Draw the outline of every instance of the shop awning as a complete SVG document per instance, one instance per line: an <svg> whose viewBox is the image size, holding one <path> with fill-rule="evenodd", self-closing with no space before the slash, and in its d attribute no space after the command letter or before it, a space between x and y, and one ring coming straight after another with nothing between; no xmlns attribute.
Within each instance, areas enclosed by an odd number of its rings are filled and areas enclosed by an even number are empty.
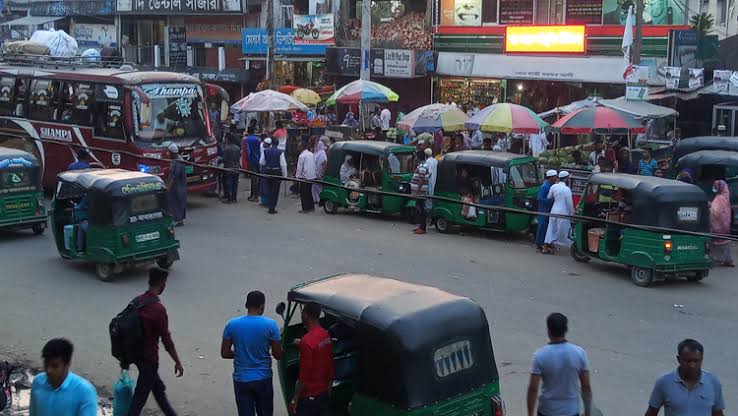
<svg viewBox="0 0 738 416"><path fill-rule="evenodd" d="M623 96L615 99L599 99L598 101L601 105L630 114L637 117L654 119L672 116L678 116L678 112L671 108L657 105L645 101L631 100L626 100Z"/></svg>
<svg viewBox="0 0 738 416"><path fill-rule="evenodd" d="M52 22L59 20L64 19L64 17L54 16L28 16L2 23L0 25L7 26L31 26L40 25Z"/></svg>
<svg viewBox="0 0 738 416"><path fill-rule="evenodd" d="M624 68L622 57L585 57L581 56L571 57L556 56L548 57L521 55L484 54L449 52L439 52L437 73L441 75L503 79L553 81L601 83L614 84L626 84L623 75ZM649 85L662 85L664 80L649 79Z"/></svg>

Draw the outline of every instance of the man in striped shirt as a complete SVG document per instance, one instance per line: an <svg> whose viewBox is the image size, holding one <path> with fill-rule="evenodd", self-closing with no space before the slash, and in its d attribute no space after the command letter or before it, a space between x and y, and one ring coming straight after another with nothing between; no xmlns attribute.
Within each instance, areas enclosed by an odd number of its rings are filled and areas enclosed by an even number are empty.
<svg viewBox="0 0 738 416"><path fill-rule="evenodd" d="M427 162L424 150L419 150L416 154L418 164L412 177L411 182L411 191L413 196L423 197L428 196L429 184L432 178L432 172ZM431 201L423 199L416 199L418 228L413 232L418 235L426 233L427 222L427 218Z"/></svg>

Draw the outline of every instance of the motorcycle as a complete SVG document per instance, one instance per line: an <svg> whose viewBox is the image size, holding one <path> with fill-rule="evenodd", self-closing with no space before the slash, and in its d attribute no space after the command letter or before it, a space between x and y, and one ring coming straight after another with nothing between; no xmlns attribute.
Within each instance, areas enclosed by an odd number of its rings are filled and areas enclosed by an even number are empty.
<svg viewBox="0 0 738 416"><path fill-rule="evenodd" d="M307 24L303 25L297 24L297 32L296 34L299 39L303 39L308 36L311 36L313 39L318 40L320 32L315 26L314 22L311 19Z"/></svg>

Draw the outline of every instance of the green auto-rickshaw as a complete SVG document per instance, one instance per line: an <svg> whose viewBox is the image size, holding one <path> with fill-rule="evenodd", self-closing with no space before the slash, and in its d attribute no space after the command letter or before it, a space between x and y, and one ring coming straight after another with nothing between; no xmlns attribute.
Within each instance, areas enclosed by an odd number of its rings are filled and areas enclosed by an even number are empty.
<svg viewBox="0 0 738 416"><path fill-rule="evenodd" d="M621 263L629 267L632 282L639 286L649 286L654 280L686 275L689 281L698 281L707 276L712 263L709 257L709 237L651 231L607 223L582 221L577 223L574 232L574 243L571 247L571 255L576 261L587 262L592 257L611 262ZM708 198L698 186L668 179L615 173L596 173L591 176L578 207L578 215L605 219L619 223L666 228L695 232L709 232Z"/></svg>
<svg viewBox="0 0 738 416"><path fill-rule="evenodd" d="M713 195L712 188L714 181L720 179L725 181L728 185L730 197L730 202L732 210L731 232L738 235L738 151L720 150L701 150L682 156L676 163L676 172L680 172L684 169L688 169L695 184L705 191L710 198Z"/></svg>
<svg viewBox="0 0 738 416"><path fill-rule="evenodd" d="M37 235L42 234L46 228L47 220L47 215L41 181L41 167L36 158L30 153L19 150L0 147L0 229L22 229L29 228Z"/></svg>
<svg viewBox="0 0 738 416"><path fill-rule="evenodd" d="M140 172L117 169L88 169L60 173L57 178L57 184L53 202L52 225L57 249L64 259L79 259L95 263L97 276L104 281L109 281L126 266L133 266L155 261L161 268L169 268L178 258L179 241L175 239L173 219L166 213L166 188L164 182L157 176Z"/></svg>
<svg viewBox="0 0 738 416"><path fill-rule="evenodd" d="M483 205L507 207L535 211L537 193L542 182L540 171L535 159L531 156L502 152L478 150L469 150L450 153L443 156L438 165L434 196L453 200L457 202L434 200L431 213L438 231L444 233L448 231L452 225L470 225L485 229L510 232L527 230L534 216L523 214L515 214L464 206L458 202L472 202Z"/></svg>
<svg viewBox="0 0 738 416"><path fill-rule="evenodd" d="M336 213L339 207L365 212L394 214L398 213L409 214L415 205L415 201L401 196L383 195L366 190L374 189L386 192L405 194L410 194L410 183L414 168L415 147L386 142L362 140L338 142L330 146L324 181L337 186L325 185L320 195L320 202L327 213ZM348 163L352 163L356 172L347 183L341 181L341 168L348 156L352 159ZM358 188L357 191L351 191L341 187ZM360 193L358 187L363 189Z"/></svg>
<svg viewBox="0 0 738 416"><path fill-rule="evenodd" d="M738 152L738 140L734 137L710 136L704 136L700 137L693 137L680 140L673 150L672 159L675 162L688 154L704 150L721 150L734 151Z"/></svg>
<svg viewBox="0 0 738 416"><path fill-rule="evenodd" d="M500 394L499 376L496 365L486 316L481 307L470 299L450 294L436 288L407 283L392 279L358 274L345 274L298 285L288 292L288 305L280 303L276 310L284 319L282 343L286 353L277 365L283 394L286 404L292 398L299 371L299 352L293 341L306 333L300 321L300 307L309 301L319 304L325 312L321 322L333 339L333 358L335 370L330 399L332 416L429 416L433 415L456 416L494 416L502 414L503 405Z"/></svg>

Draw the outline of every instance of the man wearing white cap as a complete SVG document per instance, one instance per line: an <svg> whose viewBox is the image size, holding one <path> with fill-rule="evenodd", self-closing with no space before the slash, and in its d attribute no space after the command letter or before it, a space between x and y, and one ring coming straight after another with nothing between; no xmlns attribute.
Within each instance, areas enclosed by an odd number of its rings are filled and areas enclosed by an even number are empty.
<svg viewBox="0 0 738 416"><path fill-rule="evenodd" d="M570 176L569 172L565 171L561 171L558 175L559 179L559 183L553 185L549 191L547 197L553 199L553 205L551 210L551 214L567 215L571 216L575 214L571 191L567 184ZM553 249L552 244L555 243L566 247L570 246L572 242L569 237L571 226L570 220L565 218L555 218L551 217L549 221L543 247L542 253L547 254L553 254Z"/></svg>
<svg viewBox="0 0 738 416"><path fill-rule="evenodd" d="M551 188L557 181L558 172L555 170L548 170L545 174L545 179L537 195L537 204L538 212L545 213L550 213L553 203L553 199L549 198L548 194ZM537 219L536 244L537 251L542 251L549 222L549 217L544 215L538 215Z"/></svg>
<svg viewBox="0 0 738 416"><path fill-rule="evenodd" d="M172 161L170 162L168 178L166 184L168 192L168 207L169 213L173 218L177 226L183 225L184 220L186 216L187 190L187 183L185 167L179 154L178 146L174 143L170 143L168 149L171 154Z"/></svg>

